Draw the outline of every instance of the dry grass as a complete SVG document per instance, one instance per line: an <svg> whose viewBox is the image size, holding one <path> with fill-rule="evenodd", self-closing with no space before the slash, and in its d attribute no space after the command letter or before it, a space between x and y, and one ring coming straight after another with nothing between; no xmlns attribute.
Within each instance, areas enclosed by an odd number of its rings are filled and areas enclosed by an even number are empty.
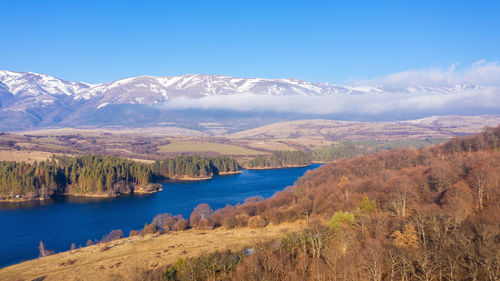
<svg viewBox="0 0 500 281"><path fill-rule="evenodd" d="M43 161L49 158L53 155L53 153L38 151L28 151L6 150L0 150L0 161L12 161L32 163L35 161Z"/></svg>
<svg viewBox="0 0 500 281"><path fill-rule="evenodd" d="M500 115L482 116L453 116L431 117L415 120L391 122L368 122L325 120L321 119L311 120L303 120L280 122L230 134L225 135L226 138L233 139L264 140L275 139L293 139L300 140L304 139L331 140L379 140L383 141L407 139L444 138L460 135L480 132L484 126L497 126L500 122Z"/></svg>
<svg viewBox="0 0 500 281"><path fill-rule="evenodd" d="M101 245L95 245L42 258L37 259L0 269L0 280L32 280L36 278L46 278L42 280L116 280L117 276L129 279L136 273L161 268L174 262L181 257L192 257L217 250L223 250L227 249L238 250L255 243L283 236L287 233L300 230L300 223L289 224L271 225L264 228L253 229L249 228L244 228L228 230L223 229L209 230L192 230L156 236L148 235L144 237L136 236L118 240L108 243L109 248L105 251L100 250Z"/></svg>
<svg viewBox="0 0 500 281"><path fill-rule="evenodd" d="M72 156L73 155L66 154L54 153L39 151L12 150L0 150L0 161L12 161L21 162L32 163L36 161L44 161L50 158L53 154L60 155ZM153 160L139 159L132 158L128 158L128 159L139 162L149 164L154 162Z"/></svg>
<svg viewBox="0 0 500 281"><path fill-rule="evenodd" d="M251 148L262 149L271 151L278 150L296 150L298 149L292 146L291 146L284 142L274 140L258 141L248 141L248 146L253 147Z"/></svg>
<svg viewBox="0 0 500 281"><path fill-rule="evenodd" d="M167 145L157 147L162 152L168 153L191 152L214 152L227 155L252 155L265 154L264 152L253 150L238 146L234 145L215 143L211 142L199 141L194 141L181 140L175 141Z"/></svg>

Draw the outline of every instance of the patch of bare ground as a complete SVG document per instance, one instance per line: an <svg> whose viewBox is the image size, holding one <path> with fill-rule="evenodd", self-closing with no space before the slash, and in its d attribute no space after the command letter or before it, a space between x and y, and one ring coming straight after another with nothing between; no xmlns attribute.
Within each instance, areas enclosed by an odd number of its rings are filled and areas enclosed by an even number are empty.
<svg viewBox="0 0 500 281"><path fill-rule="evenodd" d="M180 257L194 257L217 250L240 250L253 244L284 236L288 233L297 231L302 227L300 222L275 225L269 225L264 228L247 228L204 230L191 230L160 235L135 236L116 240L105 245L99 244L21 263L0 269L0 280L98 280L102 281L109 280L122 280L133 279L134 274L162 268L173 263Z"/></svg>
<svg viewBox="0 0 500 281"><path fill-rule="evenodd" d="M5 150L0 150L0 161L10 161L23 162L32 163L36 161L44 161L52 156L54 153L39 151Z"/></svg>
<svg viewBox="0 0 500 281"><path fill-rule="evenodd" d="M4 150L0 149L0 161L11 161L31 163L38 161L38 162L47 160L54 155L61 155L72 156L71 154L55 153L40 151L18 150ZM139 162L149 164L155 161L143 159L128 158L128 159Z"/></svg>

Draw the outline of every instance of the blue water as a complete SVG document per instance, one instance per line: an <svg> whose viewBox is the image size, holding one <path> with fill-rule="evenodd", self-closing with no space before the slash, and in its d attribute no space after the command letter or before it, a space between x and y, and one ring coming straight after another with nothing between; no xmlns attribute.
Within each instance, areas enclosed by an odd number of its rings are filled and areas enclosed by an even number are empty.
<svg viewBox="0 0 500 281"><path fill-rule="evenodd" d="M72 243L84 246L87 240L101 239L104 235L115 229L121 229L126 236L133 229L142 229L145 223L150 223L156 214L163 213L181 214L187 219L195 206L201 203L208 203L214 210L232 204L242 203L246 198L254 196L262 196L266 198L292 184L308 170L318 167L320 165L313 165L305 168L299 168L264 170L245 170L240 174L215 177L209 180L197 182L177 182L164 184L163 191L148 195L139 195L125 196L109 199L101 199L74 197L63 197L51 200L16 203L0 202L0 267L35 258L39 255L38 247L39 241L43 241L47 249L52 249L57 252L69 250Z"/></svg>

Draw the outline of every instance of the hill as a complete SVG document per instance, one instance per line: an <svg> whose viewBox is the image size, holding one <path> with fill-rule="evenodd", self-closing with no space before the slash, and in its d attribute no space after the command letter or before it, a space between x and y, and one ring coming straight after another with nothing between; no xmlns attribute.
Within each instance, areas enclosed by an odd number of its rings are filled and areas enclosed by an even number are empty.
<svg viewBox="0 0 500 281"><path fill-rule="evenodd" d="M273 225L304 220L298 232L283 233L282 237L268 243L254 243L247 254L220 252L187 258L177 254L178 261L170 260L157 268L166 280L288 280L440 280L497 280L500 276L500 204L500 168L500 127L484 129L480 134L453 139L443 144L428 148L386 151L330 163L307 173L294 185L266 200L251 198L243 204L223 208L212 213L204 203L196 208L190 218L191 227L197 229L241 229L241 227ZM38 270L56 267L55 261L42 267L44 261L52 261L49 257L0 270L0 274L38 266ZM150 265L139 263L136 269L127 268L126 277L142 279L135 274L147 271L152 274ZM153 223L145 226L144 231L160 232L171 228ZM141 255L140 251L130 251L122 255ZM73 262L69 259L58 266Z"/></svg>
<svg viewBox="0 0 500 281"><path fill-rule="evenodd" d="M484 116L436 116L419 119L405 121L387 122L361 122L319 119L313 120L304 120L281 122L263 126L248 130L228 134L227 137L233 139L275 139L298 140L328 140L332 141L347 140L373 140L386 141L408 139L443 138L447 138L480 132L483 127L488 126L497 126L500 122L500 115L486 115Z"/></svg>
<svg viewBox="0 0 500 281"><path fill-rule="evenodd" d="M281 224L264 228L243 228L228 230L219 229L215 230L191 230L158 236L149 234L143 237L138 236L116 240L108 244L109 249L102 250L100 245L94 245L26 262L0 269L0 280L32 280L41 278L47 280L147 280L148 277L161 275L161 269L174 262L180 257L194 257L217 250L222 251L228 249L238 251L251 244L270 240L279 237L284 233L298 231L299 224Z"/></svg>

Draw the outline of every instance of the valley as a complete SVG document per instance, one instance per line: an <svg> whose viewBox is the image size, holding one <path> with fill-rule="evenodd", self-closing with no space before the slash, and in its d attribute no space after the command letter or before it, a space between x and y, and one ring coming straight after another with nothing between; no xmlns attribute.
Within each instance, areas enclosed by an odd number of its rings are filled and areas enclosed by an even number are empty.
<svg viewBox="0 0 500 281"><path fill-rule="evenodd" d="M31 162L48 156L52 153L69 155L92 154L112 155L145 161L152 161L188 153L194 153L204 155L224 155L234 157L244 164L252 157L259 155L268 155L277 150L300 150L308 152L342 141L352 141L359 142L376 141L380 143L432 139L445 139L479 132L486 126L494 127L500 123L500 115L486 115L482 116L439 116L406 121L390 122L363 122L324 120L304 120L281 122L260 127L228 134L212 135L205 132L176 127L127 128L119 127L81 128L64 128L5 133L0 133L0 156L4 160L15 159Z"/></svg>
<svg viewBox="0 0 500 281"><path fill-rule="evenodd" d="M500 27L500 1L346 1L36 1L2 1L0 60L0 281L114 281L500 281Z"/></svg>
<svg viewBox="0 0 500 281"><path fill-rule="evenodd" d="M447 278L466 280L471 273L479 280L494 280L498 274L498 230L499 195L497 182L500 157L498 150L500 127L484 129L480 134L453 138L443 144L419 149L395 149L332 162L306 173L291 186L269 197L253 197L234 205L199 203L189 217L189 223L180 217L167 214L156 216L151 223L138 230L132 229L128 238L120 239L123 233L110 240L105 237L95 245L81 248L0 269L0 277L24 274L29 278L79 279L92 278L85 270L91 270L104 278L189 280L190 276L203 279L263 280L275 276L296 276L305 280L312 276L328 279L342 279L348 276L360 281L379 276L403 278L408 275L414 281L426 276L438 279L441 274ZM262 173L258 182L269 188L269 172L274 175L305 170L296 169L246 171L238 176L216 179L222 181L243 178L254 180L251 173ZM231 190L242 185L228 184ZM203 196L203 202L211 203L207 196ZM174 200L180 197L165 196ZM209 205L217 206L214 212Z"/></svg>

